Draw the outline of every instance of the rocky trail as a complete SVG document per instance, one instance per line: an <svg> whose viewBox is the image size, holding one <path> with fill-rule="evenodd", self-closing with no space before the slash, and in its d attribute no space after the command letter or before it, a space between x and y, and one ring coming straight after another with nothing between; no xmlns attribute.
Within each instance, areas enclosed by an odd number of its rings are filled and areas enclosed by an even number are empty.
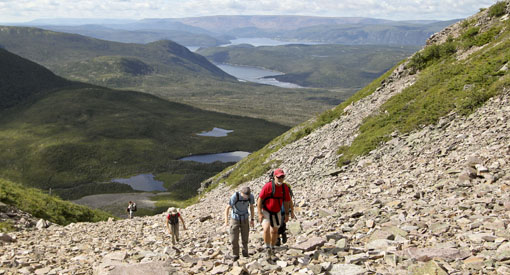
<svg viewBox="0 0 510 275"><path fill-rule="evenodd" d="M386 100L414 83L416 76L409 75L402 64L372 95L350 105L344 116L274 153L270 160L279 160L293 189L297 219L289 222L289 241L277 250L277 259L268 260L262 246L261 229L259 223L250 234L250 256L234 262L227 257L230 253L229 235L223 224L224 209L232 193L244 186L250 186L256 195L266 180L264 176L232 189L223 184L206 194L200 202L181 211L188 230L181 232L181 241L173 247L165 228L163 215L97 223L79 223L66 226L51 225L2 235L0 246L0 274L510 274L510 89L505 90L468 117L451 113L436 124L407 134L394 133L391 140L368 154L341 168L336 167L338 147L352 142L363 119L377 111ZM441 35L445 36L457 30L455 25Z"/></svg>

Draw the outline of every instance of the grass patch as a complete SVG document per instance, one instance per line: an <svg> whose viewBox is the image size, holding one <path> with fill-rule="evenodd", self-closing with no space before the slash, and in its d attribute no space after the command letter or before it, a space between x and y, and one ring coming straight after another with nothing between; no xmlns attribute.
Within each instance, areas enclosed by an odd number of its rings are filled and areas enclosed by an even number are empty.
<svg viewBox="0 0 510 275"><path fill-rule="evenodd" d="M15 231L15 228L13 224L8 219L7 221L1 222L0 223L0 233L6 233L10 232Z"/></svg>
<svg viewBox="0 0 510 275"><path fill-rule="evenodd" d="M92 222L103 221L112 216L102 211L94 210L62 200L57 197L48 195L37 189L33 188L26 188L7 180L0 179L0 201L4 203L15 207L21 210L29 213L36 217L44 219L59 224L64 225L75 222Z"/></svg>

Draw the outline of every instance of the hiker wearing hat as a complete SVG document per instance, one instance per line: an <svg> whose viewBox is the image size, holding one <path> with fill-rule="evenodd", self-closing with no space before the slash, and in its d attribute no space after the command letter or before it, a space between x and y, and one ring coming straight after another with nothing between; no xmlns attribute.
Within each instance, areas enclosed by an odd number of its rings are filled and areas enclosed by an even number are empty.
<svg viewBox="0 0 510 275"><path fill-rule="evenodd" d="M284 182L285 174L282 169L276 169L270 176L270 181L263 186L258 198L257 205L259 216L259 220L262 224L263 230L263 237L268 254L268 258L274 256L274 247L278 238L278 230L283 222L288 222L290 216L289 213L290 206L292 203L289 187ZM281 209L283 205L285 216L282 222L282 213Z"/></svg>
<svg viewBox="0 0 510 275"><path fill-rule="evenodd" d="M172 244L175 245L175 243L179 241L179 219L182 223L184 231L186 228L183 219L179 212L179 210L173 207L169 207L167 211L166 226L169 232L172 236Z"/></svg>
<svg viewBox="0 0 510 275"><path fill-rule="evenodd" d="M243 246L242 253L243 257L249 257L248 248L249 233L250 227L254 227L254 204L255 202L254 197L249 187L243 187L240 192L235 192L230 199L225 211L225 225L229 226L229 215L230 217L230 239L233 251L232 257L234 261L239 260L239 233L241 234L242 246Z"/></svg>

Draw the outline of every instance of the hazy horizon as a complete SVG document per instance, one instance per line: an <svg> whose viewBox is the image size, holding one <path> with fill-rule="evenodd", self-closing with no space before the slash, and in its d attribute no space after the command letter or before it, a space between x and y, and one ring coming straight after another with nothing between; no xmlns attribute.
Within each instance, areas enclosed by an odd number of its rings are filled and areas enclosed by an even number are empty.
<svg viewBox="0 0 510 275"><path fill-rule="evenodd" d="M474 14L481 8L487 8L498 0L465 0L461 1L449 0L388 0L384 1L364 0L245 0L159 0L152 1L132 0L101 1L95 0L84 1L62 0L1 0L0 5L0 23L27 23L31 21L40 19L77 20L91 19L100 20L135 20L157 18L177 18L228 15L289 15L331 17L361 17L383 19L398 21L419 20L447 20L464 18Z"/></svg>

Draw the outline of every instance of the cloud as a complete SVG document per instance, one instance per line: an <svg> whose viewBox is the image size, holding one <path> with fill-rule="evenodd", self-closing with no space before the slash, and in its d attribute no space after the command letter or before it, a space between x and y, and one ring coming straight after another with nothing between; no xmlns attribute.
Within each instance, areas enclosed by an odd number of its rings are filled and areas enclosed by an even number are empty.
<svg viewBox="0 0 510 275"><path fill-rule="evenodd" d="M2 21L27 21L38 18L121 18L130 19L184 17L216 15L251 15L256 14L279 15L307 15L341 17L372 17L397 20L422 19L449 19L467 17L477 12L481 8L487 7L497 2L497 0L150 0L113 0L109 1L95 0L0 0L0 12Z"/></svg>

